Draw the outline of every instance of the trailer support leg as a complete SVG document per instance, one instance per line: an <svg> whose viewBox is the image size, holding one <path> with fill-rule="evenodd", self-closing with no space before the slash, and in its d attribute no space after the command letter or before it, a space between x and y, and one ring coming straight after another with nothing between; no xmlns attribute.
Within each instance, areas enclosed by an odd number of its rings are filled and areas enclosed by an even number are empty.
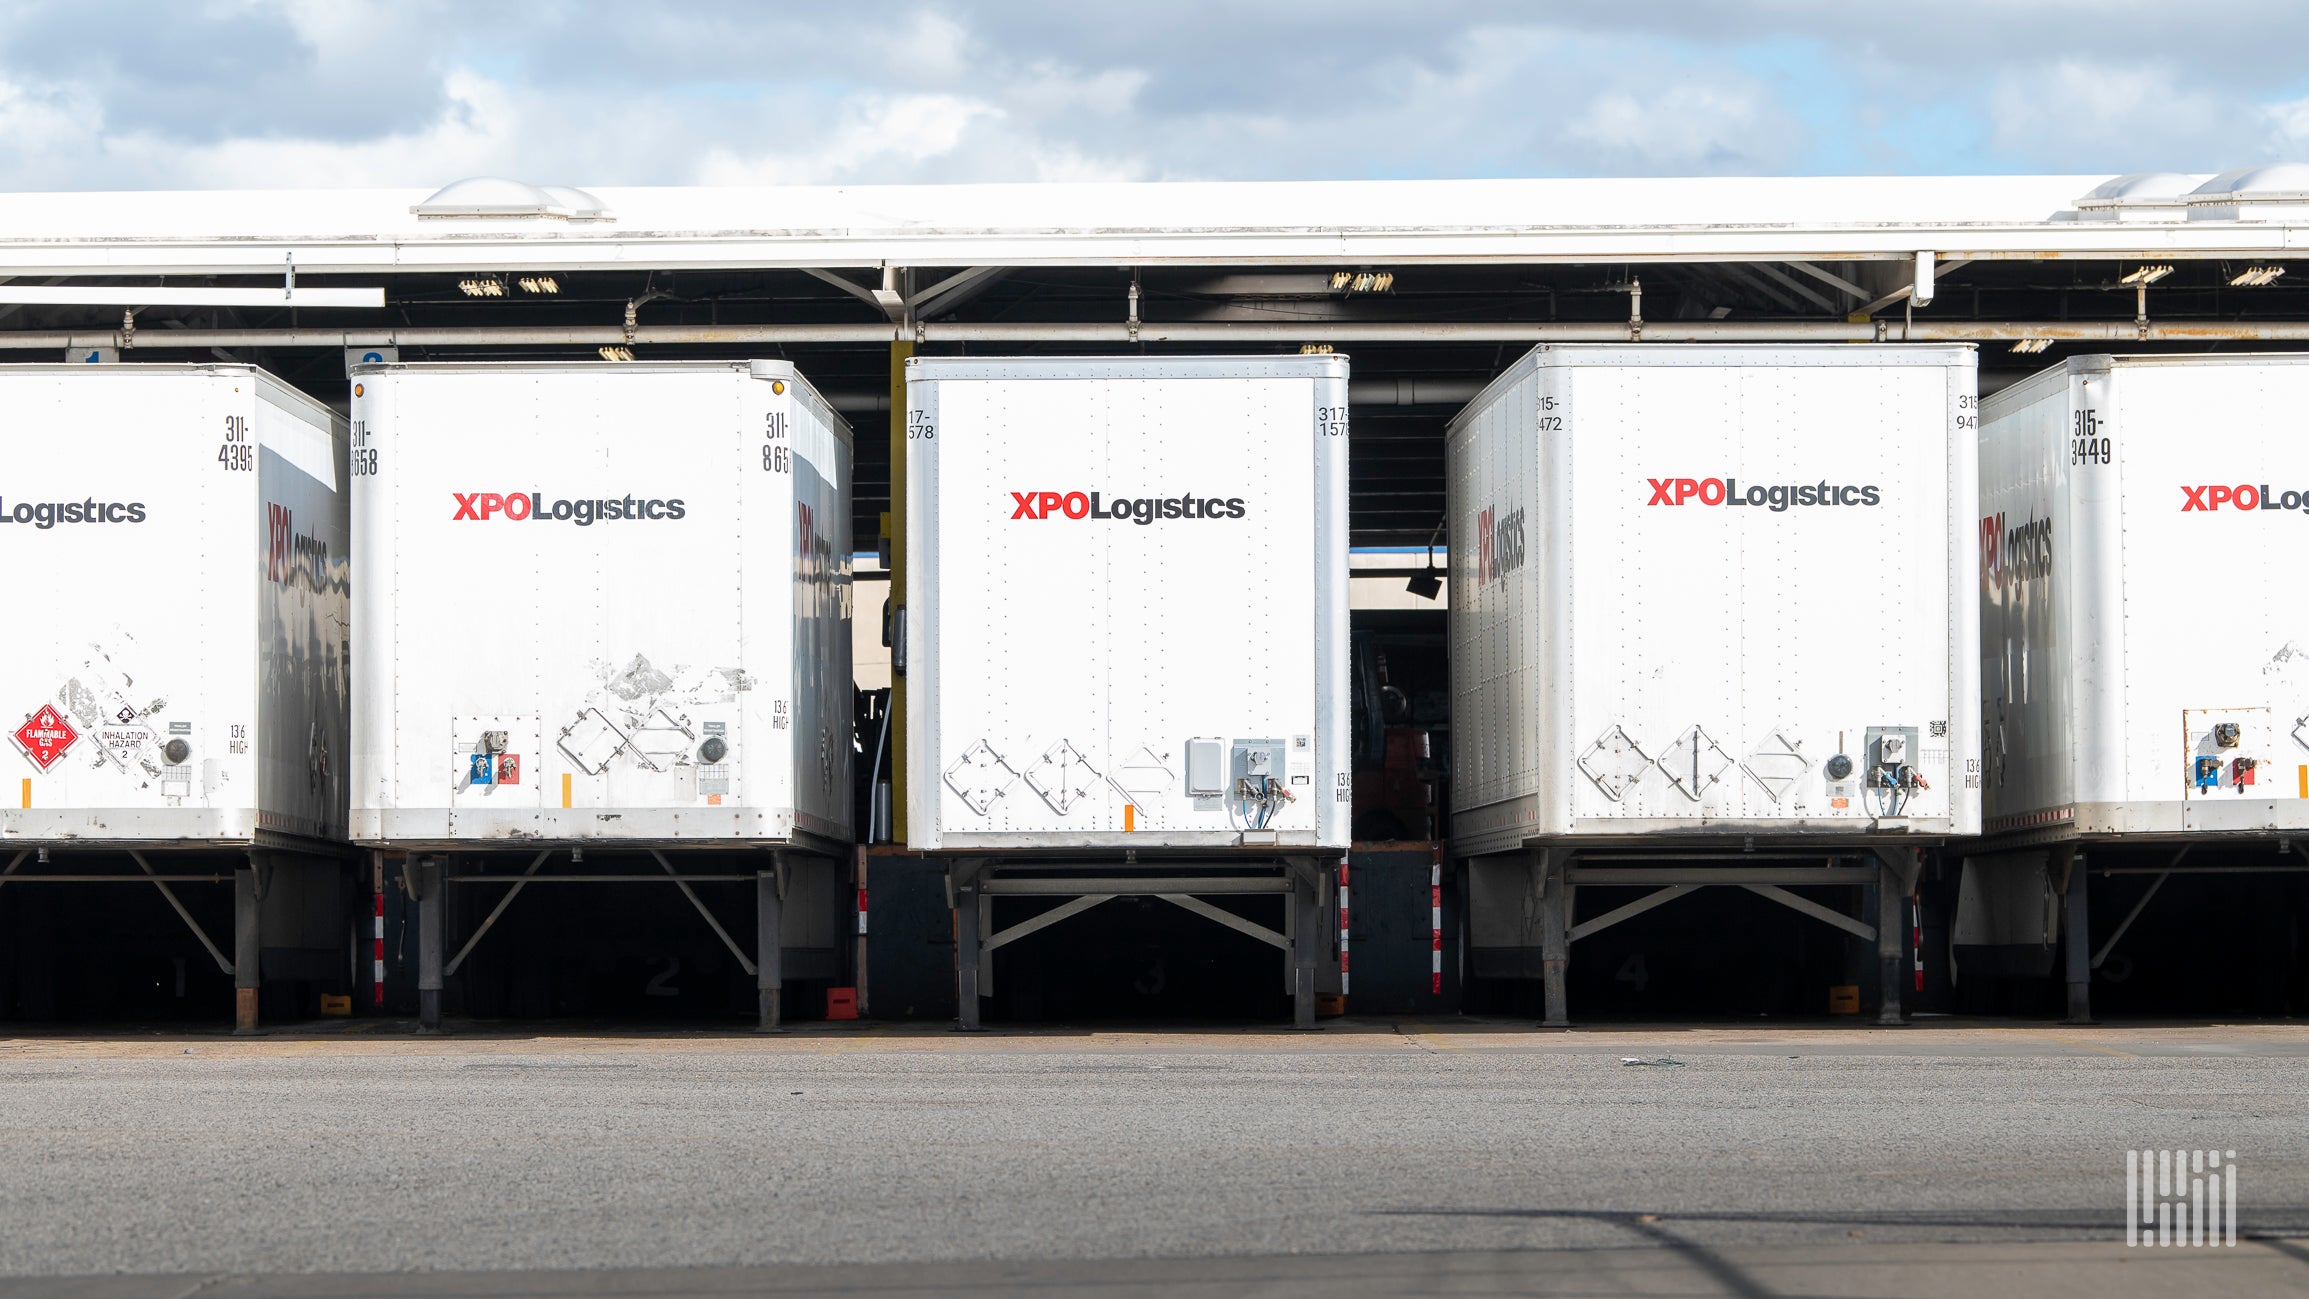
<svg viewBox="0 0 2309 1299"><path fill-rule="evenodd" d="M1879 1025L1898 1026L1904 1022L1902 1012L1902 979L1907 972L1909 963L1903 914L1908 893L1899 871L1889 860L1879 864L1876 890L1877 912L1875 923L1875 936L1879 970Z"/></svg>
<svg viewBox="0 0 2309 1299"><path fill-rule="evenodd" d="M1569 1027L1566 981L1572 913L1568 854L1542 849L1535 854L1533 865L1540 891L1539 918L1543 992L1543 1027Z"/></svg>
<svg viewBox="0 0 2309 1299"><path fill-rule="evenodd" d="M406 876L416 885L419 904L418 969L419 1032L433 1034L441 1031L443 972L443 939L444 873L440 859L429 858L411 863Z"/></svg>
<svg viewBox="0 0 2309 1299"><path fill-rule="evenodd" d="M1317 883L1311 866L1295 861L1288 866L1293 885L1292 902L1296 916L1291 939L1291 956L1293 964L1293 1017L1295 1030L1313 1030L1315 1026L1317 950L1324 930L1320 921Z"/></svg>
<svg viewBox="0 0 2309 1299"><path fill-rule="evenodd" d="M2064 928L2067 999L2067 1024L2091 1024L2090 979L2092 964L2088 916L2087 872L2084 859L2071 848L2065 853Z"/></svg>
<svg viewBox="0 0 2309 1299"><path fill-rule="evenodd" d="M979 966L982 958L980 908L985 904L979 889L979 872L973 868L966 873L958 869L954 887L954 922L956 953L956 990L958 1002L958 1028L963 1031L978 1031L981 1027Z"/></svg>
<svg viewBox="0 0 2309 1299"><path fill-rule="evenodd" d="M260 966L260 903L256 870L253 862L234 871L235 958L233 971L235 991L235 1035L254 1035L258 1030Z"/></svg>
<svg viewBox="0 0 2309 1299"><path fill-rule="evenodd" d="M757 872L757 938L756 971L759 1019L758 1030L767 1033L780 1031L782 980L781 939L782 899L780 891L780 870L774 868Z"/></svg>

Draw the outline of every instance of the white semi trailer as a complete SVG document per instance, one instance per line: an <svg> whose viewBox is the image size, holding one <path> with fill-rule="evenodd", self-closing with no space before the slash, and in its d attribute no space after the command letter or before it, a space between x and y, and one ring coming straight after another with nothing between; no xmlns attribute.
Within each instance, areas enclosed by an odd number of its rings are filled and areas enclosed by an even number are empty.
<svg viewBox="0 0 2309 1299"><path fill-rule="evenodd" d="M1920 847L1979 829L1976 608L1967 588L1975 507L1975 356L1969 346L1549 346L1537 347L1493 382L1448 428L1447 460L1452 587L1454 850L1468 860L1471 975L1544 980L1550 1021L1564 1021L1563 972L1571 941L1707 884L1743 885L1878 943L1885 1015L1895 1019L1908 937L1900 923ZM1872 883L1880 895L1873 926L1785 891L1792 885ZM1579 884L1657 887L1647 898L1575 925L1572 895Z"/></svg>
<svg viewBox="0 0 2309 1299"><path fill-rule="evenodd" d="M2070 1014L2088 1018L2092 952L2083 852L2156 848L2158 864L2111 867L2148 875L2142 906L2168 871L2223 870L2222 849L2260 845L2269 852L2251 870L2302 864L2279 845L2309 835L2309 615L2281 577L2309 547L2309 442L2298 435L2299 412L2309 403L2309 355L2078 356L2001 391L1983 404L1978 562L1986 787L1985 841L1965 865L1954 939L1959 948L2034 948L2050 956L2065 898Z"/></svg>
<svg viewBox="0 0 2309 1299"><path fill-rule="evenodd" d="M352 836L365 847L417 854L411 877L421 894L420 1014L437 1023L442 985L497 913L443 966L441 946L443 859L471 878L510 851L524 855L531 880L554 854L627 850L639 860L679 886L757 982L764 1023L775 1023L784 948L834 952L835 864L852 833L850 430L789 364L755 362L386 364L354 368L352 452L356 572ZM700 850L758 851L756 954L740 949L674 864L695 868ZM509 874L498 912L523 885Z"/></svg>
<svg viewBox="0 0 2309 1299"><path fill-rule="evenodd" d="M348 744L347 446L343 419L262 371L245 365L136 364L0 366L0 569L8 572L9 634L0 637L0 680L15 771L0 802L0 880L19 896L30 884L152 883L235 985L237 1028L255 1029L260 980L350 978L349 855L344 846ZM219 875L203 854L232 856L234 953L229 959L198 921L200 881ZM118 892L82 891L91 906Z"/></svg>
<svg viewBox="0 0 2309 1299"><path fill-rule="evenodd" d="M908 362L907 556L902 668L907 700L906 842L949 860L958 912L962 1022L975 1025L993 967L979 955L1050 922L1050 912L999 931L988 896L1067 896L1066 915L1118 896L1157 896L1286 948L1299 1022L1312 1023L1319 931L1315 916L1349 838L1347 563L1347 359L1335 356L1258 358L923 359ZM1268 931L1200 900L1204 895L1286 893L1285 934Z"/></svg>

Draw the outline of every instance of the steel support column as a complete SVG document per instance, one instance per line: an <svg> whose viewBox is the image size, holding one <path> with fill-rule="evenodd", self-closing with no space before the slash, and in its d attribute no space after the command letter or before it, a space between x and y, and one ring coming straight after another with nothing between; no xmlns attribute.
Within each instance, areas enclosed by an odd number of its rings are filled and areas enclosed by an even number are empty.
<svg viewBox="0 0 2309 1299"><path fill-rule="evenodd" d="M896 641L905 620L899 616L905 604L908 577L906 517L907 503L907 402L906 365L916 350L909 336L889 344L889 441L890 456L889 488L890 568L887 600L891 612L892 664L888 710L889 748L888 757L891 786L891 839L897 843L907 843L908 764L907 677L896 666L904 661L905 651ZM974 1012L965 1027L977 1027Z"/></svg>
<svg viewBox="0 0 2309 1299"><path fill-rule="evenodd" d="M1540 887L1540 931L1544 1006L1543 1025L1549 1027L1569 1027L1566 977L1573 910L1569 853L1541 849L1534 853L1532 868L1537 874Z"/></svg>
<svg viewBox="0 0 2309 1299"><path fill-rule="evenodd" d="M1875 934L1879 971L1879 1025L1896 1026L1903 1024L1901 982L1908 969L1908 953L1904 951L1902 915L1908 891L1901 872L1889 859L1880 864L1876 889L1877 911Z"/></svg>
<svg viewBox="0 0 2309 1299"><path fill-rule="evenodd" d="M441 1027L443 976L443 939L444 871L440 858L428 858L411 862L405 870L405 877L414 887L419 903L418 968L419 1032L438 1033Z"/></svg>
<svg viewBox="0 0 2309 1299"><path fill-rule="evenodd" d="M980 882L976 870L965 873L957 870L954 882L954 930L956 957L956 993L958 1001L958 1027L963 1031L978 1031L981 1027L979 966L982 959L982 933L980 909L985 903L980 891Z"/></svg>
<svg viewBox="0 0 2309 1299"><path fill-rule="evenodd" d="M2093 965L2089 934L2087 872L2083 860L2071 845L2063 850L2060 864L2066 877L2063 901L2063 920L2067 993L2067 1023L2079 1024L2091 1023L2090 978Z"/></svg>
<svg viewBox="0 0 2309 1299"><path fill-rule="evenodd" d="M757 872L756 883L757 920L756 975L759 1019L758 1030L765 1033L781 1031L782 951L781 943L783 862L769 869Z"/></svg>
<svg viewBox="0 0 2309 1299"><path fill-rule="evenodd" d="M261 911L257 871L252 857L251 864L237 868L234 874L234 927L235 957L233 970L235 990L235 1035L252 1035L258 1030L261 937L260 932Z"/></svg>
<svg viewBox="0 0 2309 1299"><path fill-rule="evenodd" d="M1295 912L1295 923L1292 938L1294 1029L1311 1030L1315 1027L1316 968L1318 948L1325 929L1320 921L1318 885L1311 868L1295 860L1289 865L1293 887L1292 902Z"/></svg>

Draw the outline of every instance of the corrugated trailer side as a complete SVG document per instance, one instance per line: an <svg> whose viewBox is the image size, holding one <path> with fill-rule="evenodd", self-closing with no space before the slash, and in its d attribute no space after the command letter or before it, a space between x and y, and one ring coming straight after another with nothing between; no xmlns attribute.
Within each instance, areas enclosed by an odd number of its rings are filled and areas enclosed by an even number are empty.
<svg viewBox="0 0 2309 1299"><path fill-rule="evenodd" d="M238 1026L254 1029L260 983L335 987L347 981L344 770L349 753L347 680L348 472L343 424L330 410L248 365L0 366L0 410L6 411L8 481L0 493L0 559L24 616L0 645L0 682L16 692L25 713L10 742L24 763L0 806L0 840L17 845L11 889L132 879L152 883L236 990ZM232 880L232 956L208 931L223 911L198 885ZM81 890L89 904L134 899Z"/></svg>
<svg viewBox="0 0 2309 1299"><path fill-rule="evenodd" d="M982 954L1116 897L1157 898L1289 953L1283 975L1301 1022L1312 1024L1316 993L1337 987L1338 969L1316 960L1351 821L1346 515L1347 359L1336 355L1275 357L917 358L909 362L907 570L904 621L909 846L944 854L956 910L961 1022L975 1026L995 968ZM1070 899L1028 917L1013 895ZM1237 912L1203 900L1233 894Z"/></svg>
<svg viewBox="0 0 2309 1299"><path fill-rule="evenodd" d="M1540 346L1499 377L1450 425L1447 448L1453 578L1454 852L1469 861L1470 960L1477 977L1545 980L1551 1019L1560 1023L1576 885L1659 886L1658 893L1578 925L1585 936L1708 884L1743 884L1817 919L1829 914L1787 887L1862 883L1876 891L1876 923L1842 925L1877 942L1883 1014L1897 1018L1896 940L1920 848L1979 828L1977 609L1970 585L1977 497L1975 356L1970 346Z"/></svg>
<svg viewBox="0 0 2309 1299"><path fill-rule="evenodd" d="M2284 841L2309 829L2309 618L2280 578L2309 544L2309 443L2297 436L2298 412L2309 403L2309 357L2281 354L2076 357L1998 393L1984 405L1980 589L1988 811L1985 842L1965 863L1954 943L1976 971L2042 974L2063 935L2071 1015L2089 1015L2092 976L2168 877L2300 868ZM2094 951L2087 922L2089 874L2147 873L2119 928Z"/></svg>
<svg viewBox="0 0 2309 1299"><path fill-rule="evenodd" d="M786 362L469 363L355 367L356 523L361 535L353 833L360 843L409 858L406 873L420 900L419 1016L438 1024L449 981L512 900L531 884L670 884L707 925L694 931L754 979L763 1023L776 1024L787 978L834 983L842 966L833 933L851 830L849 428ZM728 884L751 884L754 945L740 945L711 900ZM486 917L469 915L443 900L445 882L504 887Z"/></svg>

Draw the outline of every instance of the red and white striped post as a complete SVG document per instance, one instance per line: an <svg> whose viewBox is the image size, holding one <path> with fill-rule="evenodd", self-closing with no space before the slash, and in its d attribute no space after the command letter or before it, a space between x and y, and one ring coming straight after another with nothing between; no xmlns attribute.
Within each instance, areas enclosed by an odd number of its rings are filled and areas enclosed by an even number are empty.
<svg viewBox="0 0 2309 1299"><path fill-rule="evenodd" d="M1338 866L1338 900L1339 954L1341 978L1341 995L1345 998L1349 989L1349 859L1343 856Z"/></svg>
<svg viewBox="0 0 2309 1299"><path fill-rule="evenodd" d="M1441 878L1442 853L1439 845L1433 851L1431 862L1431 992L1438 997L1442 992L1442 963Z"/></svg>
<svg viewBox="0 0 2309 1299"><path fill-rule="evenodd" d="M385 900L382 855L373 859L373 1004L382 1007L386 1000L385 947Z"/></svg>
<svg viewBox="0 0 2309 1299"><path fill-rule="evenodd" d="M1925 985L1924 962L1922 951L1922 917L1920 893L1913 893L1910 900L1913 914L1912 939L1914 991L1923 993Z"/></svg>

